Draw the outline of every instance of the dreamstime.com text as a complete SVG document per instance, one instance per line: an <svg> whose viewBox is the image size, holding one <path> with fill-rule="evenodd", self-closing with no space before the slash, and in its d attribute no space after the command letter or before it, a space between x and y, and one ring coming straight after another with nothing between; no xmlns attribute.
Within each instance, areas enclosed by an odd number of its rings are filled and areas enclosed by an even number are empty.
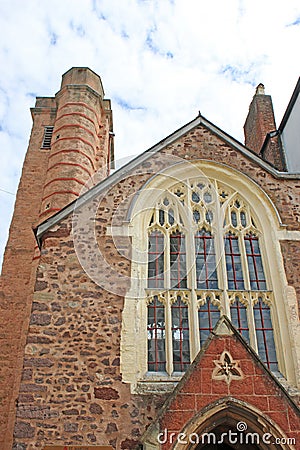
<svg viewBox="0 0 300 450"><path fill-rule="evenodd" d="M229 429L228 431L218 435L213 432L206 432L201 434L195 433L181 433L169 432L166 428L157 436L157 440L160 444L164 444L168 443L172 444L176 443L181 444L231 444L231 445L240 444L258 445L262 443L269 445L296 445L296 438L280 437L275 437L270 433L265 433L261 435L255 432L247 432L248 425L243 421L237 423L236 430Z"/></svg>

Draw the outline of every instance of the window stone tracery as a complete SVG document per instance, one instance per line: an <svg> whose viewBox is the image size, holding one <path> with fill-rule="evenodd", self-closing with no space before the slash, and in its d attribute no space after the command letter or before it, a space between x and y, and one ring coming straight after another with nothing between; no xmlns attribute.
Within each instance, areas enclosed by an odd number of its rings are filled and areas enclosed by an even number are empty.
<svg viewBox="0 0 300 450"><path fill-rule="evenodd" d="M220 181L204 179L189 179L184 182L176 183L161 195L154 207L148 226L148 277L146 293L148 299L148 314L153 314L153 297L158 300L164 292L163 304L165 309L165 372L170 375L185 371L188 363L192 361L196 351L202 346L221 315L226 313L243 336L258 353L270 369L277 370L277 364L270 310L273 299L272 288L266 278L260 244L262 233L257 226L258 221L249 205L243 197ZM150 349L157 348L162 344L155 341L155 335L148 335L148 372L160 372L161 363Z"/></svg>
<svg viewBox="0 0 300 450"><path fill-rule="evenodd" d="M133 253L130 288L125 297L122 328L121 367L123 381L130 383L132 392L170 392L184 372L176 372L173 364L171 303L179 294L185 299L188 309L189 344L190 361L194 360L218 318L225 314L266 364L280 378L280 373L293 384L299 369L293 358L293 353L297 347L297 325L295 320L292 324L292 331L288 328L287 315L291 306L296 307L297 299L294 291L289 285L285 274L280 243L284 235L284 225L272 201L259 185L248 177L225 165L200 160L192 166L184 164L172 167L164 173L155 175L141 190L131 205L130 212L122 230L116 227L112 233L131 236ZM150 370L148 363L149 336L147 331L148 307L155 297L162 303L164 310L165 344L165 368L158 370ZM217 287L207 288L201 277L196 275L196 234L210 234L214 240ZM184 234L186 247L186 288L170 287L170 234L175 231ZM230 232L238 237L244 284L244 289L237 290L228 288L224 242L225 235ZM252 250L247 257L245 237L258 240L260 256L265 278L253 277L255 269L249 275L248 258L255 259L257 255ZM159 283L155 286L155 249L152 258L152 275L149 277L149 236L158 231L161 239L157 255L161 256ZM272 355L266 360L265 350L259 346L259 339L270 344L268 325L269 317L274 331L272 346L276 351L278 366ZM175 221L159 223L159 208L166 210L173 208ZM213 200L207 204L202 196L209 186ZM199 252L198 267L204 259L202 247L198 245ZM211 310L210 324L208 313L199 316L199 308ZM259 322L261 314L268 316L263 328ZM257 285L256 280L260 283L265 280L265 289ZM195 195L192 201L192 186L200 199ZM231 211L236 212L236 222L234 214L232 224ZM171 203L163 205L165 198ZM258 304L256 312L253 308ZM261 312L265 305L266 311Z"/></svg>

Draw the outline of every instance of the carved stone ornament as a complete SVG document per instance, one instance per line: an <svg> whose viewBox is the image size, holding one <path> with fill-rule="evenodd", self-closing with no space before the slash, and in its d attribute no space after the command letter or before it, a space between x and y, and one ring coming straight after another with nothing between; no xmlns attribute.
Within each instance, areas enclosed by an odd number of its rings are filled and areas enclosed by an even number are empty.
<svg viewBox="0 0 300 450"><path fill-rule="evenodd" d="M228 386L232 380L239 380L243 378L243 374L241 369L239 366L239 361L235 361L232 357L228 351L224 351L221 356L219 360L214 360L215 367L212 374L212 379L217 380L222 380L226 381Z"/></svg>

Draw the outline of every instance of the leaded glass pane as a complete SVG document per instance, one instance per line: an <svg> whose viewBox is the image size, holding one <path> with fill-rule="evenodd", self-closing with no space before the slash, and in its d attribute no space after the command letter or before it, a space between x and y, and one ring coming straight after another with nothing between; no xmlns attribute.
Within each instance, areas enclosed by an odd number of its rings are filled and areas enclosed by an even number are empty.
<svg viewBox="0 0 300 450"><path fill-rule="evenodd" d="M173 356L173 372L181 372L185 371L190 363L189 333L188 308L186 304L182 302L181 298L182 297L178 296L177 301L171 305L172 327L172 334Z"/></svg>
<svg viewBox="0 0 300 450"><path fill-rule="evenodd" d="M210 333L213 329L220 317L220 312L217 306L212 304L208 298L206 303L200 306L198 310L199 327L200 335L200 342L201 348L207 339Z"/></svg>
<svg viewBox="0 0 300 450"><path fill-rule="evenodd" d="M216 259L214 243L214 239L210 232L208 232L205 230L201 230L196 234L195 239L196 266L197 288L200 289L217 289L218 285L216 265Z"/></svg>
<svg viewBox="0 0 300 450"><path fill-rule="evenodd" d="M275 346L273 329L271 319L270 309L267 305L263 303L262 299L258 299L260 300L254 306L254 317L257 340L258 349L258 353L262 360L267 366L271 370L276 371L278 370L278 366Z"/></svg>
<svg viewBox="0 0 300 450"><path fill-rule="evenodd" d="M231 319L232 323L235 327L242 335L248 343L250 342L247 315L247 310L245 306L240 302L238 298L237 298L231 306L230 305Z"/></svg>
<svg viewBox="0 0 300 450"><path fill-rule="evenodd" d="M187 288L186 258L185 239L185 235L179 233L170 235L170 257L171 271L170 269L171 277L170 275L171 288Z"/></svg>
<svg viewBox="0 0 300 450"><path fill-rule="evenodd" d="M166 362L165 339L165 314L164 305L155 297L152 303L148 304L148 323L147 327L148 341L148 370L151 371L157 372L166 370Z"/></svg>
<svg viewBox="0 0 300 450"><path fill-rule="evenodd" d="M150 234L148 244L148 288L162 288L164 285L164 238L163 234L157 231L155 231Z"/></svg>
<svg viewBox="0 0 300 450"><path fill-rule="evenodd" d="M242 268L241 256L240 252L239 247L238 237L230 233L225 236L225 255L228 285L228 289L233 290L244 290L244 280Z"/></svg>
<svg viewBox="0 0 300 450"><path fill-rule="evenodd" d="M266 283L260 250L258 238L251 233L244 237L247 258L249 274L251 289L254 290L266 290L267 288Z"/></svg>

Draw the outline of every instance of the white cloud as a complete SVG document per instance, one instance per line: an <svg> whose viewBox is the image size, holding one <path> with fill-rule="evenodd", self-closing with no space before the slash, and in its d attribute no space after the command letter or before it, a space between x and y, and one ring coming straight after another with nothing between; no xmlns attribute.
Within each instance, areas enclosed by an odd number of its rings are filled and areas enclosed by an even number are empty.
<svg viewBox="0 0 300 450"><path fill-rule="evenodd" d="M260 81L265 84L267 93L272 94L278 124L281 119L299 75L300 63L295 50L299 41L300 23L300 8L298 0L290 0L283 5L270 0L158 0L53 0L44 1L36 0L1 0L0 5L0 158L1 188L15 193L29 137L31 122L29 108L34 106L35 96L52 96L59 90L61 75L72 66L87 66L101 75L107 97L112 99L115 133L115 150L117 158L140 153L196 116L198 111L239 140L243 139L242 128L255 87ZM11 196L0 191L1 224L0 229L0 253L6 236L12 202Z"/></svg>

